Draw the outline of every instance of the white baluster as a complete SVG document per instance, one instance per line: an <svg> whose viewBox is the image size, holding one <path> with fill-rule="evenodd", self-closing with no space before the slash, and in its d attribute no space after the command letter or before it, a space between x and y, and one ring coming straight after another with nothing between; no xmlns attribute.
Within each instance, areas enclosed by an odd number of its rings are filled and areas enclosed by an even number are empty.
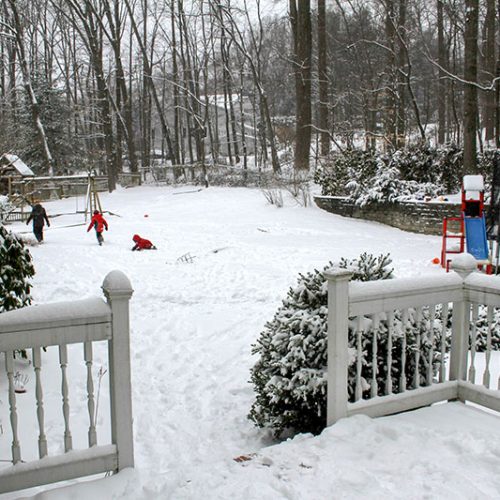
<svg viewBox="0 0 500 500"><path fill-rule="evenodd" d="M422 319L422 308L418 307L416 311L416 330L417 328L415 343L416 341L415 357L414 355L415 362L414 381L413 385L415 389L420 387L420 367L421 345L421 341Z"/></svg>
<svg viewBox="0 0 500 500"><path fill-rule="evenodd" d="M417 327L417 334L415 338L415 371L413 377L413 388L417 390L420 386L420 351L422 347L421 337L422 335L422 307L417 307L417 315L416 319Z"/></svg>
<svg viewBox="0 0 500 500"><path fill-rule="evenodd" d="M472 321L470 331L470 365L468 375L468 379L470 383L475 383L476 371L475 364L476 350L477 332L478 310L479 307L478 304L472 304Z"/></svg>
<svg viewBox="0 0 500 500"><path fill-rule="evenodd" d="M44 417L43 394L41 379L41 368L42 364L41 355L41 347L33 348L33 363L35 374L35 382L36 386L35 393L37 409L37 416L39 428L38 449L39 447L39 457L42 458L47 455L47 441L44 429Z"/></svg>
<svg viewBox="0 0 500 500"><path fill-rule="evenodd" d="M394 311L387 312L387 325L388 329L387 350L386 364L387 368L386 385L385 389L386 395L392 394L392 340L394 324Z"/></svg>
<svg viewBox="0 0 500 500"><path fill-rule="evenodd" d="M61 382L62 404L62 409L63 413L65 430L64 431L64 438L65 452L72 450L72 436L70 431L69 420L70 405L69 404L69 395L67 375L68 358L67 349L67 345L59 345L59 357L62 376Z"/></svg>
<svg viewBox="0 0 500 500"><path fill-rule="evenodd" d="M20 445L18 437L18 421L16 405L16 400L14 382L13 351L5 352L5 359L8 384L10 419L13 439L11 448L12 452L12 462L15 464L21 461L21 456Z"/></svg>
<svg viewBox="0 0 500 500"><path fill-rule="evenodd" d="M439 374L439 382L445 382L446 376L446 365L445 361L446 349L446 335L448 318L449 310L449 304L445 302L442 306L442 315L441 342L440 346L441 360Z"/></svg>
<svg viewBox="0 0 500 500"><path fill-rule="evenodd" d="M357 350L356 378L355 395L355 401L356 401L362 398L362 390L363 392L362 383L362 378L361 374L362 368L362 358L363 354L362 343L362 321L363 317L358 315L356 322L356 328Z"/></svg>
<svg viewBox="0 0 500 500"><path fill-rule="evenodd" d="M400 388L400 392L406 392L406 349L407 345L406 330L408 322L408 308L404 308L402 316L402 342L401 365L400 382L399 384Z"/></svg>
<svg viewBox="0 0 500 500"><path fill-rule="evenodd" d="M373 315L372 323L373 327L372 353L372 372L371 395L372 398L378 396L378 383L377 379L378 371L378 361L377 357L378 353L378 344L377 346L378 339L377 339L380 320L377 313Z"/></svg>
<svg viewBox="0 0 500 500"><path fill-rule="evenodd" d="M486 344L485 365L485 369L483 375L483 385L487 388L489 388L490 382L490 369L489 369L491 357L491 352L492 348L491 343L491 337L493 326L493 316L494 310L493 306L487 306L487 339Z"/></svg>
<svg viewBox="0 0 500 500"><path fill-rule="evenodd" d="M428 336L428 340L430 345L428 358L427 375L427 385L432 385L433 379L433 369L434 347L434 343L435 337L434 330L435 326L436 310L436 305L429 306L429 326L430 328Z"/></svg>
<svg viewBox="0 0 500 500"><path fill-rule="evenodd" d="M97 440L95 422L95 409L94 386L92 374L92 362L93 358L92 349L92 342L84 342L84 356L87 369L87 391L89 420L90 422L88 436L89 448L97 444Z"/></svg>

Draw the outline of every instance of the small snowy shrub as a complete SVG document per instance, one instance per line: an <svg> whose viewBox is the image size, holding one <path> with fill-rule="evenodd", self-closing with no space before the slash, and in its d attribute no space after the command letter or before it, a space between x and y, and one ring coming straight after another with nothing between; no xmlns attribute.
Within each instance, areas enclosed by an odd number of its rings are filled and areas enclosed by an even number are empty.
<svg viewBox="0 0 500 500"><path fill-rule="evenodd" d="M264 196L269 204L274 205L279 208L283 207L283 198L282 191L279 189L263 189L262 192Z"/></svg>
<svg viewBox="0 0 500 500"><path fill-rule="evenodd" d="M0 225L0 313L30 305L31 301L30 290L31 286L29 279L33 277L35 273L31 255L24 245L21 239L17 238L13 233L8 231L3 225ZM22 357L26 357L26 353L21 351Z"/></svg>
<svg viewBox="0 0 500 500"><path fill-rule="evenodd" d="M327 284L323 272L333 266L330 262L322 271L315 270L306 274L300 274L296 288L291 288L272 320L268 322L253 348L253 353L259 356L251 371L251 378L256 394L256 399L250 410L249 418L258 426L272 429L277 438L285 431L319 433L326 425L327 347ZM395 316L395 329L392 339L392 350L393 360L391 378L394 392L398 392L403 376L408 387L413 387L416 370L414 353L416 349L417 319L415 311L410 310L409 323L406 329L406 363L405 374L401 373L401 356L403 341L403 329L399 311ZM364 253L358 259L350 260L342 259L338 267L350 269L353 274L352 280L365 281L392 278L389 255L374 256ZM377 347L377 379L379 396L385 394L385 389L388 335L387 320L381 316ZM372 335L363 335L362 358L363 396L369 397L372 377ZM349 347L353 355L350 360L348 378L348 390L350 401L354 399L356 360L356 337L353 324L349 325ZM418 375L421 384L425 386L425 377L429 360L430 345L423 334L420 339L421 354ZM422 331L428 326L428 317L424 315ZM436 333L441 328L436 321ZM433 356L432 363L437 362L437 357ZM367 317L366 322L372 321Z"/></svg>

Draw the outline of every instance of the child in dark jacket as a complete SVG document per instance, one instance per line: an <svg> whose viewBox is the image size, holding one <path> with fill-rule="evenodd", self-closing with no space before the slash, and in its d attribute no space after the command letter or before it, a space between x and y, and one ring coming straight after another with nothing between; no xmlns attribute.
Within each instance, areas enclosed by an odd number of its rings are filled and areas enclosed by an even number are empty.
<svg viewBox="0 0 500 500"><path fill-rule="evenodd" d="M50 227L50 223L46 213L45 209L42 205L37 203L32 207L32 211L26 223L28 225L33 220L33 232L36 238L39 243L43 241L43 231L44 223L46 222L48 227Z"/></svg>
<svg viewBox="0 0 500 500"><path fill-rule="evenodd" d="M150 240L145 239L136 234L136 235L133 236L133 240L135 243L134 248L133 246L132 251L139 251L147 249L157 249Z"/></svg>
<svg viewBox="0 0 500 500"><path fill-rule="evenodd" d="M108 231L108 224L102 215L98 210L94 210L92 218L88 227L87 232L88 232L93 228L95 229L96 233L97 240L100 246L101 246L104 240L102 234L104 228Z"/></svg>

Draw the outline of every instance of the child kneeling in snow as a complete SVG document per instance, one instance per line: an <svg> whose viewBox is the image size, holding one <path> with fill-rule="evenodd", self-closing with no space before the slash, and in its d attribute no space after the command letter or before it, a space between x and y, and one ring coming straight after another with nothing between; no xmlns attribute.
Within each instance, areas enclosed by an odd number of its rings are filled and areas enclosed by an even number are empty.
<svg viewBox="0 0 500 500"><path fill-rule="evenodd" d="M135 243L134 248L133 246L132 251L140 251L146 249L157 249L155 245L150 241L146 239L142 238L138 235L137 234L133 236L133 240Z"/></svg>

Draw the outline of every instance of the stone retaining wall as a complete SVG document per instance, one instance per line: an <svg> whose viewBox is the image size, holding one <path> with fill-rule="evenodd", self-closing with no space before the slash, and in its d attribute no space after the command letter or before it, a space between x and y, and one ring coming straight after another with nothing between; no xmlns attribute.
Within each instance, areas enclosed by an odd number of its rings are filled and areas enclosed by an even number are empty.
<svg viewBox="0 0 500 500"><path fill-rule="evenodd" d="M451 203L421 202L379 203L373 203L368 206L362 207L356 206L353 202L341 197L323 196L315 196L314 199L317 206L329 212L343 216L379 222L407 231L425 234L442 235L442 222L444 217L460 217L460 204Z"/></svg>

